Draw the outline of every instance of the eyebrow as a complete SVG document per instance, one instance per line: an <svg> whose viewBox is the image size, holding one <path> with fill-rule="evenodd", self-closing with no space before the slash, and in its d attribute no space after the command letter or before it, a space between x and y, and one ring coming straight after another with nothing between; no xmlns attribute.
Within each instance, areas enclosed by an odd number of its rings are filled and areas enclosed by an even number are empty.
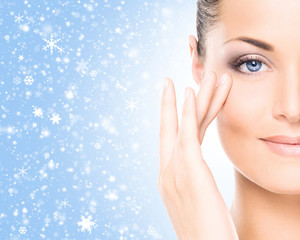
<svg viewBox="0 0 300 240"><path fill-rule="evenodd" d="M228 40L229 41L224 42L224 44L225 44L231 41L238 40L246 42L260 48L265 50L268 51L274 51L274 47L271 45L267 43L260 40L247 37L242 36L237 38L236 38Z"/></svg>

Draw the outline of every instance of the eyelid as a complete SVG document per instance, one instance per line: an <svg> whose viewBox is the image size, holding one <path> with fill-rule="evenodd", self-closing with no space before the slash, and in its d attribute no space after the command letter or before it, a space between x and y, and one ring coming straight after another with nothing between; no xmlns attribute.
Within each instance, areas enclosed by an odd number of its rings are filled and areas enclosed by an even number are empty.
<svg viewBox="0 0 300 240"><path fill-rule="evenodd" d="M273 65L272 61L271 61L267 59L262 55L258 53L249 53L247 54L243 54L232 57L231 64L234 64L237 60L248 57L256 57L258 58L263 62L269 65L269 66L273 66Z"/></svg>
<svg viewBox="0 0 300 240"><path fill-rule="evenodd" d="M246 63L248 61L249 61L253 60L258 61L264 64L268 67L272 69L272 68L273 67L269 66L273 64L271 62L267 60L259 54L249 54L245 55L239 56L233 59L236 59L234 60L230 63L232 69L233 69L238 72L242 74L251 75L257 75L263 73L261 72L252 72L254 73L248 72L244 72L239 70L239 67Z"/></svg>

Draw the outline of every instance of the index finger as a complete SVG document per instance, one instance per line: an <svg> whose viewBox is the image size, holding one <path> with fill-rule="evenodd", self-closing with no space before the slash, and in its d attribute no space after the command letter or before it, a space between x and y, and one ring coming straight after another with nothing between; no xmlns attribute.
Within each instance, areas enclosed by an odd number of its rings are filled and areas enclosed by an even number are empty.
<svg viewBox="0 0 300 240"><path fill-rule="evenodd" d="M162 96L161 104L160 125L160 131L159 135L160 141L159 145L160 163L160 172L164 170L168 164L172 157L174 151L178 130L177 108L176 104L175 87L174 89L173 81L169 78L165 78L163 95Z"/></svg>

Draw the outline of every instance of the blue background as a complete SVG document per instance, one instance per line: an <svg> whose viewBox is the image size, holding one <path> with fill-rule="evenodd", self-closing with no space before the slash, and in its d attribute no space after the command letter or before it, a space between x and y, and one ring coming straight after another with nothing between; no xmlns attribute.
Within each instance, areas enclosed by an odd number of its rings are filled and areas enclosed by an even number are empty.
<svg viewBox="0 0 300 240"><path fill-rule="evenodd" d="M118 1L107 0L101 1L13 1L0 2L0 174L0 223L1 239L177 239L159 194L157 186L159 161L158 146L160 104L164 76L172 77L177 87L179 110L183 99L184 85L196 86L191 79L188 40L188 34L196 34L196 1L179 0L175 1Z"/></svg>

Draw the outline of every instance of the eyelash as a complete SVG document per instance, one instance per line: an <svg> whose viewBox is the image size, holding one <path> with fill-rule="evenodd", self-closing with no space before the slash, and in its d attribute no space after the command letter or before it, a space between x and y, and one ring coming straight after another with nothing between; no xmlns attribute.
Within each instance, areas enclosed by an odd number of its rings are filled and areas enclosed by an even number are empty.
<svg viewBox="0 0 300 240"><path fill-rule="evenodd" d="M262 59L257 56L244 56L246 57L242 57L238 59L234 62L231 65L234 70L240 73L248 75L256 75L260 73L256 72L250 73L248 72L244 72L239 70L239 67L245 63L249 62L250 61L254 61L259 62L263 64L267 65Z"/></svg>

